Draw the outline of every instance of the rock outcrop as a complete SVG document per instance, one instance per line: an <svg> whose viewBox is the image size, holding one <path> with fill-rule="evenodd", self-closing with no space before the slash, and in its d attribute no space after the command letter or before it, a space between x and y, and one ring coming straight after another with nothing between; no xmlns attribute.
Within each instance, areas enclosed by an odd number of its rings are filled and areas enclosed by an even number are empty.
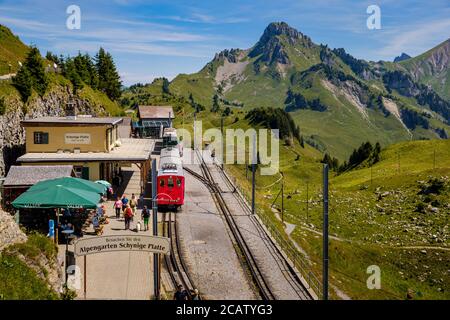
<svg viewBox="0 0 450 320"><path fill-rule="evenodd" d="M105 110L102 106L98 106L86 99L73 95L72 90L69 86L55 86L43 97L38 96L31 99L25 105L17 95L8 96L4 98L7 107L5 114L0 116L0 177L5 176L9 168L16 160L21 155L25 152L25 131L21 126L20 121L26 118L34 118L44 116L63 116L65 113L65 106L70 101L75 103L77 113L82 114L90 114L94 116L104 114Z"/></svg>
<svg viewBox="0 0 450 320"><path fill-rule="evenodd" d="M17 224L12 216L8 213L0 209L0 252L7 247L13 244L26 242L27 236L22 231Z"/></svg>

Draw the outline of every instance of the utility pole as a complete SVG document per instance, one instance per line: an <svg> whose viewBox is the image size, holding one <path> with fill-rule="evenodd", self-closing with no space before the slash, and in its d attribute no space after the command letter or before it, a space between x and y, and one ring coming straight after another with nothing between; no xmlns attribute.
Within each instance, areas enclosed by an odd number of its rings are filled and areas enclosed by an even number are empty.
<svg viewBox="0 0 450 320"><path fill-rule="evenodd" d="M247 158L246 156L245 170L246 180L248 180L248 165Z"/></svg>
<svg viewBox="0 0 450 320"><path fill-rule="evenodd" d="M194 123L193 132L194 130L193 134L194 138L193 136L193 150L197 149L196 148L196 112L194 112Z"/></svg>
<svg viewBox="0 0 450 320"><path fill-rule="evenodd" d="M281 196L282 196L281 200L281 213L282 223L284 223L284 176L282 172L279 173L282 175Z"/></svg>
<svg viewBox="0 0 450 320"><path fill-rule="evenodd" d="M251 204L252 214L255 214L255 186L256 166L257 159L256 154L256 134L255 134L253 139L253 143L252 150L253 148L252 159L252 200Z"/></svg>
<svg viewBox="0 0 450 320"><path fill-rule="evenodd" d="M224 166L223 156L224 152L224 142L225 144L224 137L224 120L223 115L222 113L221 120L221 128L222 144L222 155L221 168L223 172Z"/></svg>
<svg viewBox="0 0 450 320"><path fill-rule="evenodd" d="M309 182L307 182L306 191L306 220L308 223L309 219Z"/></svg>
<svg viewBox="0 0 450 320"><path fill-rule="evenodd" d="M370 176L371 186L373 182L373 173L372 170L373 172L372 168L373 168L371 164L370 171Z"/></svg>
<svg viewBox="0 0 450 320"><path fill-rule="evenodd" d="M433 158L433 170L437 169L436 168L436 149L434 149Z"/></svg>
<svg viewBox="0 0 450 320"><path fill-rule="evenodd" d="M153 222L153 235L158 237L158 220L157 215L158 211L157 204L157 190L156 186L157 182L157 178L156 159L152 159L152 200ZM154 279L154 295L156 300L160 300L160 282L159 258L160 258L158 253L154 253L153 257Z"/></svg>
<svg viewBox="0 0 450 320"><path fill-rule="evenodd" d="M329 240L328 229L328 165L324 163L323 172L323 300L328 300L328 244Z"/></svg>

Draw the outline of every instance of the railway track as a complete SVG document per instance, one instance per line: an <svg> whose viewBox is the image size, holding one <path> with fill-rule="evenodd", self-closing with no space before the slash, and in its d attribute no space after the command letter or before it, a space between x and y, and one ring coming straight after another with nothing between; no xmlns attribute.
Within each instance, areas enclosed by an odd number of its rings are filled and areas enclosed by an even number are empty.
<svg viewBox="0 0 450 320"><path fill-rule="evenodd" d="M235 193L235 197L243 211L248 215L258 233L259 236L263 241L282 272L283 276L300 299L313 299L309 293L305 288L295 271L286 260L281 252L274 244L272 240L268 235L261 224L255 216L251 214L251 208L249 205L241 195ZM235 186L226 173L216 165L216 167L230 189L236 190Z"/></svg>
<svg viewBox="0 0 450 320"><path fill-rule="evenodd" d="M265 300L275 300L276 298L264 276L255 258L241 233L239 228L233 215L222 195L223 192L216 182L210 169L201 156L197 153L200 160L200 166L203 176L188 168L183 169L205 184L209 189L218 208L224 217L243 256L261 296ZM258 235L262 240L275 261L283 276L295 292L300 299L313 299L287 261L268 235L257 219L252 215L248 203L237 193L234 185L223 171L218 168L218 172L222 175L225 182L229 187L245 214L247 215L254 225Z"/></svg>
<svg viewBox="0 0 450 320"><path fill-rule="evenodd" d="M231 212L231 211L223 197L221 191L204 160L199 154L201 164L200 166L204 176L199 175L195 172L194 176L206 184L210 190L217 207L224 217L227 224L233 236L235 241L238 246L247 265L254 281L257 286L260 296L265 300L275 300L275 296L267 282L256 260L244 238ZM191 174L192 169L187 171Z"/></svg>
<svg viewBox="0 0 450 320"><path fill-rule="evenodd" d="M171 243L170 250L170 255L165 255L165 264L170 277L172 283L175 290L179 284L182 284L184 288L188 294L188 298L191 299L192 297L192 293L195 288L194 284L188 272L188 269L182 257L180 247L178 236L176 218L177 214L173 212L162 212L163 226L163 235L170 238Z"/></svg>

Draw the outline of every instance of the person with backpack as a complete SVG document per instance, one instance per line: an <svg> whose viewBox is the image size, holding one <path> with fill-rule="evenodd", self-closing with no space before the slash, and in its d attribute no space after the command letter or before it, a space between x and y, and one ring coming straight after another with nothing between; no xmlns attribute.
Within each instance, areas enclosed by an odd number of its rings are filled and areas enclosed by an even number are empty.
<svg viewBox="0 0 450 320"><path fill-rule="evenodd" d="M127 205L124 211L125 225L125 230L129 230L130 228L130 223L132 219L133 215L133 212L130 206L131 205Z"/></svg>
<svg viewBox="0 0 450 320"><path fill-rule="evenodd" d="M137 204L137 199L134 193L133 193L131 198L129 202L131 208L133 212L133 216L134 215L136 214L136 210L138 203Z"/></svg>
<svg viewBox="0 0 450 320"><path fill-rule="evenodd" d="M124 212L128 204L129 200L126 196L125 193L122 197L121 202L122 200L122 208Z"/></svg>
<svg viewBox="0 0 450 320"><path fill-rule="evenodd" d="M149 225L150 211L147 207L147 206L144 205L144 209L143 207L141 215L144 222L144 231L148 231L149 229L148 225Z"/></svg>

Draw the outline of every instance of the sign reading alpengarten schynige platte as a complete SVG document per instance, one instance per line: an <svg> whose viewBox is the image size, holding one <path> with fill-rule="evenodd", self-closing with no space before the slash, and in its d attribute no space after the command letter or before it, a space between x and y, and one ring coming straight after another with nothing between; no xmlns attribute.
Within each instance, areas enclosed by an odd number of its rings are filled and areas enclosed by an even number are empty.
<svg viewBox="0 0 450 320"><path fill-rule="evenodd" d="M79 256L83 256L91 254L119 251L154 252L155 253L168 254L170 250L170 243L169 238L153 236L129 235L114 235L112 236L102 236L78 240L75 244L75 255Z"/></svg>

